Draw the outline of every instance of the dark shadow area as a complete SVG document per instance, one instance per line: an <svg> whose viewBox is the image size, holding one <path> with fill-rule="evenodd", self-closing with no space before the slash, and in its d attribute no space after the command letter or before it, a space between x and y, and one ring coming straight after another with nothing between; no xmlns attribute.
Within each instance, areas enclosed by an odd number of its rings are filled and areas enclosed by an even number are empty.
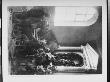
<svg viewBox="0 0 110 82"><path fill-rule="evenodd" d="M2 76L3 75L2 72L2 55L1 50L0 51L0 82L2 82L3 81ZM2 16L2 1L0 0L0 17L1 21L0 22L2 22L2 18L1 20ZM2 31L1 33L2 24L0 27L0 49L1 49L1 44L2 46L1 42L2 44Z"/></svg>
<svg viewBox="0 0 110 82"><path fill-rule="evenodd" d="M108 48L107 52L108 50L107 59L107 63L108 61L107 65L108 69L107 67L108 70L107 71L108 77L107 75L108 79L109 82L110 78L110 54L109 56L110 52L110 1L108 0L108 13L107 11L108 15L108 21L107 19L108 23L108 35L107 33L108 37L107 36L108 40L108 47L106 48Z"/></svg>

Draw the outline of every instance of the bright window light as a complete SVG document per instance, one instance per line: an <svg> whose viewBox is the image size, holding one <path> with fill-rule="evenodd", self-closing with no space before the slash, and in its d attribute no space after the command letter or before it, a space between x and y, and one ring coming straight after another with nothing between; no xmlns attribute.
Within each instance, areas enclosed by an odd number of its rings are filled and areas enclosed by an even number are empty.
<svg viewBox="0 0 110 82"><path fill-rule="evenodd" d="M98 14L97 10L93 7L55 7L55 15L54 22L54 26L88 26L93 24L97 21L98 15Z"/></svg>

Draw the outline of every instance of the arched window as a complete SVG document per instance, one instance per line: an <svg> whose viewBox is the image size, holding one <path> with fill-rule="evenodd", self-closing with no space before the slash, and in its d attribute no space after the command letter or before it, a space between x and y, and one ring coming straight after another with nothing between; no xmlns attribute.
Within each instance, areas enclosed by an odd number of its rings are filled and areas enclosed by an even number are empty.
<svg viewBox="0 0 110 82"><path fill-rule="evenodd" d="M98 16L98 12L96 8L92 7L55 7L55 15L54 22L54 26L88 26L94 24L97 20Z"/></svg>

